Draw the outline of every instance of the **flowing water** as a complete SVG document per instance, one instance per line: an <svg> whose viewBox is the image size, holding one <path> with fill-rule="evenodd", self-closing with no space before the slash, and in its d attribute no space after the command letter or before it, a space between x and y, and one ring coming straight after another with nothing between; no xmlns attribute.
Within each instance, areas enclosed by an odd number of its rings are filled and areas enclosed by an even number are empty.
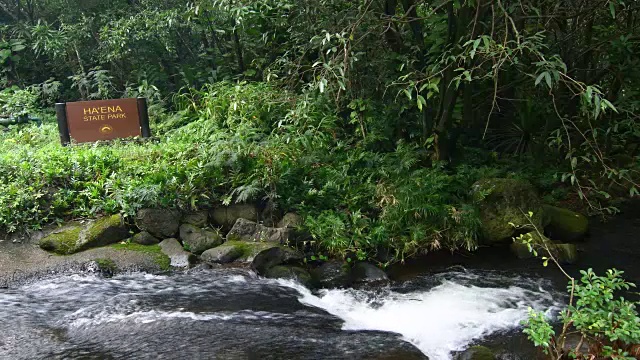
<svg viewBox="0 0 640 360"><path fill-rule="evenodd" d="M107 279L92 274L61 276L42 280L0 292L0 359L370 359L419 359L427 356L432 360L444 360L478 340L494 334L513 332L526 317L528 307L545 310L561 307L562 295L555 293L548 279L515 275L508 271L474 270L455 266L437 274L413 276L410 280L397 282L388 287L364 290L324 290L314 293L291 281L262 279L245 269L205 269L163 276L135 273Z"/></svg>
<svg viewBox="0 0 640 360"><path fill-rule="evenodd" d="M529 360L537 357L518 326L530 307L554 313L563 304L566 281L555 268L541 268L539 260L521 261L514 259L507 249L482 249L473 255L445 253L413 261L390 272L395 281L388 287L364 290L326 290L312 292L291 281L262 279L243 269L202 269L159 276L137 273L117 276L109 279L93 274L78 274L41 279L18 287L0 290L0 359L231 359L353 359L406 360L417 359L446 360L454 358L456 352L478 342L507 350L512 355L505 358ZM575 276L580 268L592 267L599 273L613 266L624 271L627 279L640 284L640 242L636 240L640 229L640 206L636 203L609 224L594 224L591 240L582 246L580 263L565 269Z"/></svg>

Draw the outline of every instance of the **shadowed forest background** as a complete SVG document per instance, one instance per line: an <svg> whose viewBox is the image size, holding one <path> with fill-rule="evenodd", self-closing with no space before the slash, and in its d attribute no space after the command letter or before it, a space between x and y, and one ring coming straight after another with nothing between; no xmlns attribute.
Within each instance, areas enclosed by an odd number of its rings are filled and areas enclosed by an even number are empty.
<svg viewBox="0 0 640 360"><path fill-rule="evenodd" d="M475 248L482 239L477 201L470 193L472 183L485 178L506 177L530 181L547 201L590 214L613 214L620 199L638 196L640 141L640 3L618 0L516 1L322 0L188 1L156 0L0 0L0 108L10 129L0 134L0 226L5 233L30 231L51 223L103 214L133 215L140 207L157 206L193 210L223 204L257 201L272 213L298 212L318 254L377 258L389 263L437 248ZM54 102L144 96L150 101L154 142L119 142L111 146L60 146L53 114Z"/></svg>

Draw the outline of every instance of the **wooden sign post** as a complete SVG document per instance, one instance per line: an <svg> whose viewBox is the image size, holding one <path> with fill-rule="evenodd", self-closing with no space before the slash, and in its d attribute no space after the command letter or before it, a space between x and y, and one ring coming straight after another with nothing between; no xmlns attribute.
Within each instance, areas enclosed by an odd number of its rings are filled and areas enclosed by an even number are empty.
<svg viewBox="0 0 640 360"><path fill-rule="evenodd" d="M61 142L63 144L92 142L140 136L146 138L151 137L146 98L129 98L123 99L58 103L56 105L56 112Z"/></svg>

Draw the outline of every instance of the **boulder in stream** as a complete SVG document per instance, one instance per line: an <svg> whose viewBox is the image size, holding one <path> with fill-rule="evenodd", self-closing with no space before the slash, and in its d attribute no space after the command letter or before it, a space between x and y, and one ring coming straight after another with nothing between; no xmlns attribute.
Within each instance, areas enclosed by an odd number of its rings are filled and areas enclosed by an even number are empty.
<svg viewBox="0 0 640 360"><path fill-rule="evenodd" d="M473 346L463 352L457 356L457 360L497 360L497 358L493 351L486 347L482 346Z"/></svg>
<svg viewBox="0 0 640 360"><path fill-rule="evenodd" d="M523 235L524 239L531 239L530 244L532 248L536 251L539 257L547 257L550 251L560 264L575 264L578 260L578 254L576 244L556 244L544 236L540 236L536 231ZM529 245L520 239L514 239L514 242L510 246L511 251L520 259L528 259L536 257L529 249Z"/></svg>
<svg viewBox="0 0 640 360"><path fill-rule="evenodd" d="M266 270L264 276L268 278L272 278L287 279L294 280L300 283L306 287L313 287L314 284L311 276L308 271L301 267L293 266L277 265Z"/></svg>
<svg viewBox="0 0 640 360"><path fill-rule="evenodd" d="M544 207L545 223L546 225L545 230L553 241L570 243L578 241L584 238L588 231L589 225L589 221L585 216L567 209L546 205Z"/></svg>
<svg viewBox="0 0 640 360"><path fill-rule="evenodd" d="M179 228L182 215L179 211L168 209L146 208L147 209L142 209L137 212L135 222L140 230L148 232L154 236L161 239L170 238L177 235Z"/></svg>
<svg viewBox="0 0 640 360"><path fill-rule="evenodd" d="M260 275L264 275L268 269L278 265L295 265L300 263L304 258L303 254L294 249L284 246L275 246L262 251L255 256L250 267Z"/></svg>
<svg viewBox="0 0 640 360"><path fill-rule="evenodd" d="M165 255L169 257L170 261L170 266L174 267L178 267L182 268L187 267L194 262L194 255L184 250L182 246L177 239L173 238L169 238L162 241L159 245L162 251Z"/></svg>
<svg viewBox="0 0 640 360"><path fill-rule="evenodd" d="M200 259L204 262L210 264L223 264L230 263L243 256L245 252L244 248L238 245L230 244L224 244L222 245L205 251L201 254Z"/></svg>
<svg viewBox="0 0 640 360"><path fill-rule="evenodd" d="M386 273L381 269L370 263L364 262L359 262L355 264L351 270L351 281L355 284L361 284L370 285L383 283L387 283L389 279Z"/></svg>
<svg viewBox="0 0 640 360"><path fill-rule="evenodd" d="M180 237L185 248L186 249L194 254L199 255L205 251L220 245L224 242L220 234L216 231L212 231L201 229L189 224L180 225Z"/></svg>
<svg viewBox="0 0 640 360"><path fill-rule="evenodd" d="M261 242L265 242L281 244L286 244L289 239L289 228L274 228L265 226L246 219L240 218L235 223L233 227L227 235L227 239L231 241Z"/></svg>
<svg viewBox="0 0 640 360"><path fill-rule="evenodd" d="M474 184L472 190L474 200L478 203L480 213L482 236L483 241L489 245L500 243L509 242L517 232L522 233L524 229L532 230L531 223L542 230L543 210L541 199L531 184L523 180L500 178L482 179ZM526 216L530 211L533 215L531 219Z"/></svg>
<svg viewBox="0 0 640 360"><path fill-rule="evenodd" d="M311 272L314 278L321 287L328 288L341 288L348 287L350 283L350 267L346 262L331 260L324 263L318 267L313 269Z"/></svg>

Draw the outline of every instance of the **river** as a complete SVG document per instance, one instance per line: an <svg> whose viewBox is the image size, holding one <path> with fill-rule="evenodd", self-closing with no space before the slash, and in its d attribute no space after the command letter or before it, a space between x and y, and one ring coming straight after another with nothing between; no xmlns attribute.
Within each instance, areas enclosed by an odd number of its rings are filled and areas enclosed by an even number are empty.
<svg viewBox="0 0 640 360"><path fill-rule="evenodd" d="M485 249L476 254L434 255L391 270L393 281L389 286L365 289L323 290L312 292L294 282L259 278L249 270L236 268L198 269L163 275L132 273L106 278L91 273L55 275L0 291L0 359L369 359L413 359L450 360L459 351L479 342L500 346L512 354L508 358L531 359L536 358L519 327L529 307L555 314L563 305L565 299L562 291L566 283L557 270L541 267L538 261L515 261L503 250ZM597 269L618 265L629 272L632 281L638 278L638 252L622 245L629 235L638 233L640 225L633 216L625 215L611 223L594 227L592 240L584 249L584 263L568 268L572 272L595 263Z"/></svg>

